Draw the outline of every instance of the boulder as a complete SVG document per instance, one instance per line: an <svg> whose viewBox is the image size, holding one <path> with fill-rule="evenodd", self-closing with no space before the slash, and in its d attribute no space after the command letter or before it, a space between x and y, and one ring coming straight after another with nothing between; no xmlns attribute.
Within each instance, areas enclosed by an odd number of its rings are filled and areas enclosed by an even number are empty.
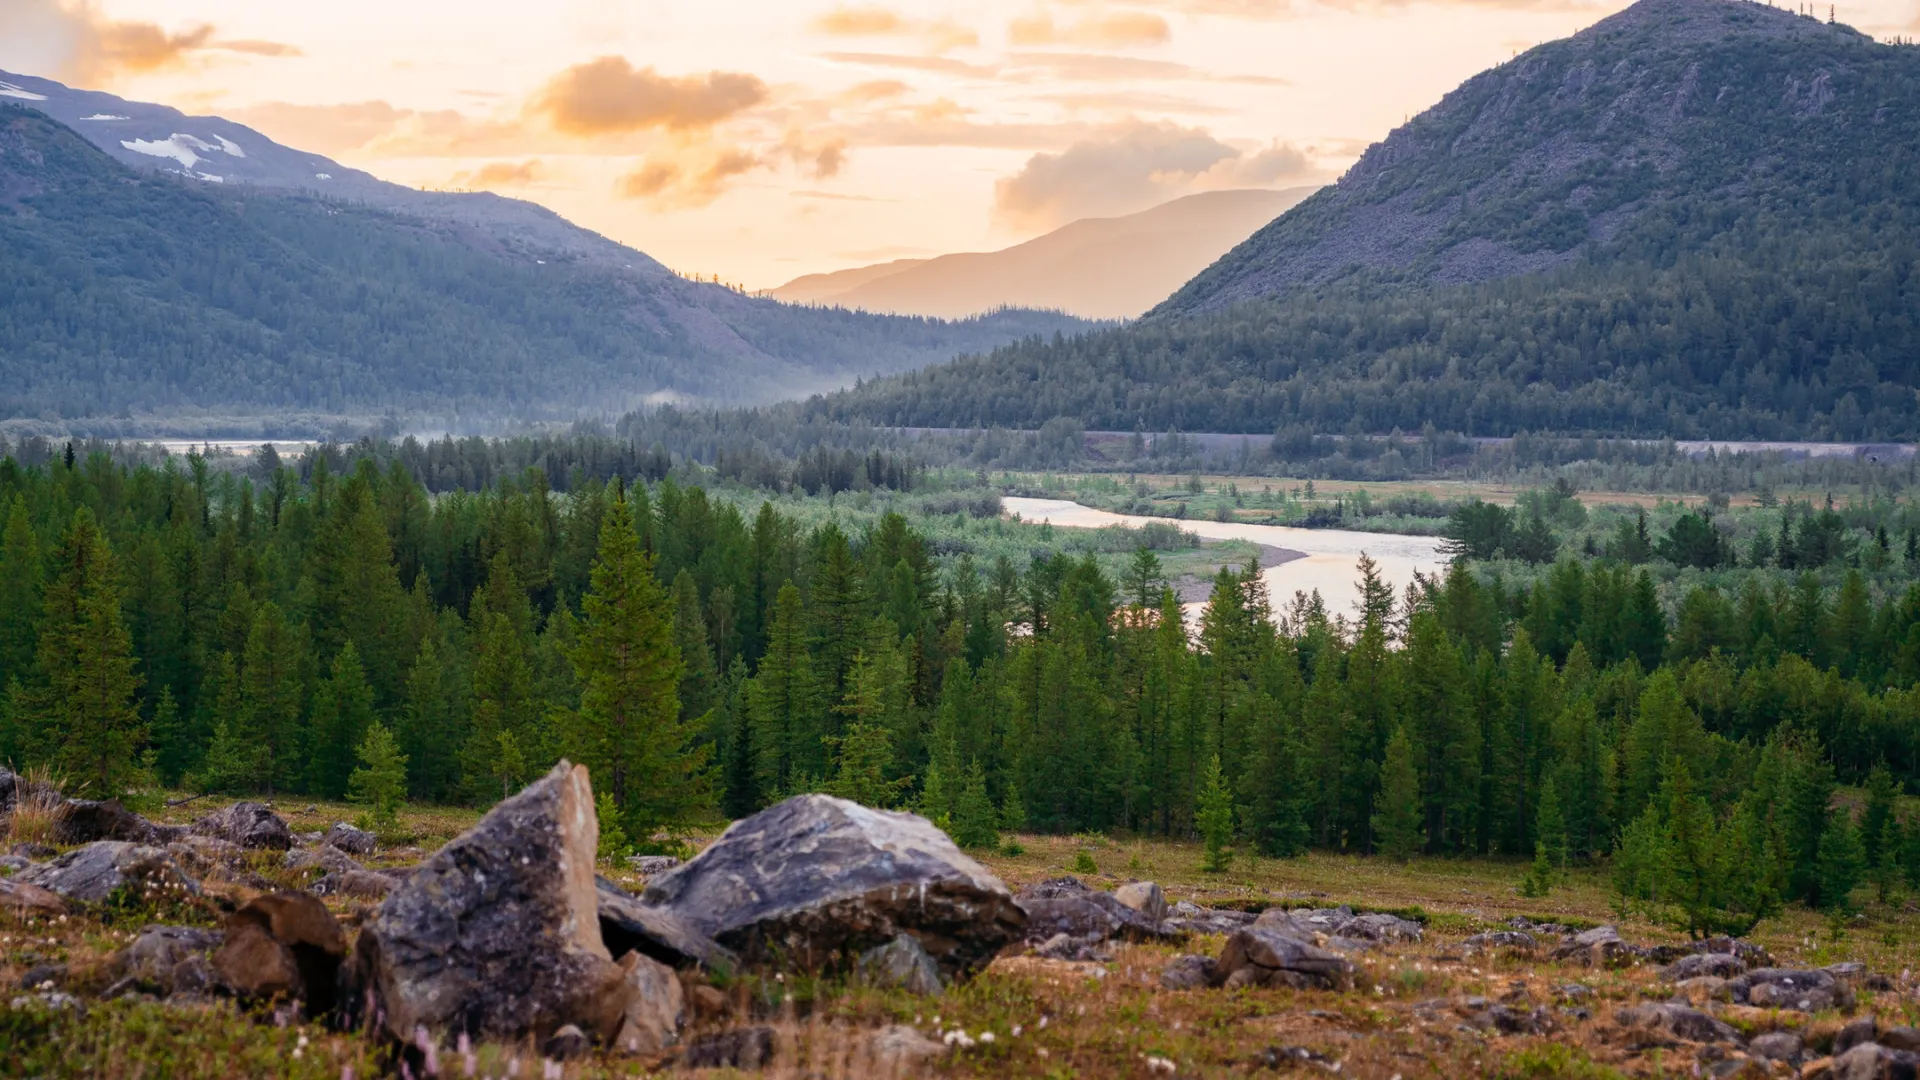
<svg viewBox="0 0 1920 1080"><path fill-rule="evenodd" d="M1027 917L1000 879L960 851L942 831L916 815L873 810L828 795L800 795L736 823L692 861L650 882L642 900L671 913L752 964L778 960L808 968L845 964L861 953L905 933L915 936L949 981L976 972L1025 929Z"/></svg>
<svg viewBox="0 0 1920 1080"><path fill-rule="evenodd" d="M1310 986L1350 988L1355 966L1346 957L1272 928L1255 925L1235 931L1227 940L1216 963L1217 972L1227 985L1289 985L1300 989Z"/></svg>
<svg viewBox="0 0 1920 1080"><path fill-rule="evenodd" d="M1172 905L1161 925L1162 930L1170 934L1226 934L1255 921L1255 914L1229 909L1207 909L1182 900Z"/></svg>
<svg viewBox="0 0 1920 1080"><path fill-rule="evenodd" d="M334 822L321 837L320 845L358 856L372 855L377 847L376 836L371 832L343 822Z"/></svg>
<svg viewBox="0 0 1920 1080"><path fill-rule="evenodd" d="M1675 1040L1698 1043L1728 1043L1737 1041L1738 1036L1733 1028L1712 1016L1688 1006L1671 1003L1651 1003L1622 1008L1615 1016L1616 1023L1644 1041L1650 1039L1656 1042Z"/></svg>
<svg viewBox="0 0 1920 1080"><path fill-rule="evenodd" d="M621 958L620 966L628 989L626 1011L613 1040L614 1047L621 1052L634 1055L654 1055L678 1044L680 1033L687 1020L686 1001L682 985L672 969L638 952L628 952Z"/></svg>
<svg viewBox="0 0 1920 1080"><path fill-rule="evenodd" d="M1836 1053L1831 1062L1831 1077L1835 1080L1911 1080L1920 1075L1920 1056L1910 1052L1894 1050L1876 1043L1869 1042L1857 1045L1843 1053Z"/></svg>
<svg viewBox="0 0 1920 1080"><path fill-rule="evenodd" d="M36 885L73 900L89 903L103 902L119 889L135 889L150 899L199 895L199 886L185 874L164 849L124 841L95 841L48 862L17 873L11 880L25 884Z"/></svg>
<svg viewBox="0 0 1920 1080"><path fill-rule="evenodd" d="M227 841L244 848L278 850L285 851L293 846L293 836L285 821L264 804L253 802L240 802L199 818L190 827L193 833Z"/></svg>
<svg viewBox="0 0 1920 1080"><path fill-rule="evenodd" d="M198 878L204 878L218 870L239 868L245 864L245 850L230 842L200 835L188 834L166 845L166 850L187 873Z"/></svg>
<svg viewBox="0 0 1920 1080"><path fill-rule="evenodd" d="M1759 1007L1789 1009L1808 1013L1834 1007L1850 1007L1855 998L1849 986L1828 971L1819 969L1759 968L1729 981L1728 988L1735 1001Z"/></svg>
<svg viewBox="0 0 1920 1080"><path fill-rule="evenodd" d="M860 1071L867 1075L891 1076L919 1075L929 1063L946 1055L950 1049L946 1044L927 1038L910 1026L895 1024L881 1029L870 1036L866 1044L867 1060Z"/></svg>
<svg viewBox="0 0 1920 1080"><path fill-rule="evenodd" d="M626 971L614 963L601 937L594 872L598 825L586 769L562 761L548 774L494 807L475 826L421 863L363 925L355 950L354 970L371 1008L370 1019L396 1042L411 1041L418 1027L439 1038L463 1033L477 1039L543 1039L570 1022L601 1041L614 1037L627 1011Z"/></svg>
<svg viewBox="0 0 1920 1080"><path fill-rule="evenodd" d="M347 954L345 934L322 902L309 893L287 892L256 897L227 918L222 942L212 959L212 970L221 983L238 996L252 1001L302 1000L309 1016L330 1013L337 1003L342 963Z"/></svg>
<svg viewBox="0 0 1920 1080"><path fill-rule="evenodd" d="M103 995L109 997L136 990L164 997L205 993L214 982L209 956L221 944L221 934L198 928L157 925L144 928L134 942L115 956L108 967L114 982Z"/></svg>
<svg viewBox="0 0 1920 1080"><path fill-rule="evenodd" d="M1268 924L1298 934L1320 934L1374 943L1419 942L1424 932L1418 923L1385 913L1356 914L1350 907L1343 906L1338 908L1289 910L1273 908L1261 913L1260 919L1268 920Z"/></svg>
<svg viewBox="0 0 1920 1080"><path fill-rule="evenodd" d="M592 1040L575 1024L565 1024L556 1030L541 1043L541 1056L551 1062L564 1062L584 1058L592 1050Z"/></svg>
<svg viewBox="0 0 1920 1080"><path fill-rule="evenodd" d="M731 954L669 911L648 905L603 877L596 877L596 899L601 935L609 954L617 959L632 950L675 968L699 967L710 969L730 969L737 961Z"/></svg>
<svg viewBox="0 0 1920 1080"><path fill-rule="evenodd" d="M1104 964L1113 961L1111 953L1101 947L1107 943L1107 938L1099 936L1078 938L1066 933L1058 933L1044 941L1036 943L1029 942L1032 956L1053 960L1078 963Z"/></svg>
<svg viewBox="0 0 1920 1080"><path fill-rule="evenodd" d="M1531 954L1537 948L1537 942L1532 934L1518 930L1505 930L1481 933L1469 937L1463 941L1463 947L1469 949L1490 950L1503 950Z"/></svg>
<svg viewBox="0 0 1920 1080"><path fill-rule="evenodd" d="M312 891L318 896L339 896L362 899L384 899L398 884L397 879L385 873L365 870L349 870L326 874L313 884Z"/></svg>
<svg viewBox="0 0 1920 1080"><path fill-rule="evenodd" d="M773 1062L779 1045L777 1034L772 1027L761 1025L724 1031L703 1036L690 1043L681 1059L682 1066L689 1069L731 1069L745 1071L759 1070Z"/></svg>
<svg viewBox="0 0 1920 1080"><path fill-rule="evenodd" d="M1878 1029L1876 1017L1870 1014L1853 1019L1846 1024L1835 1034L1830 1052L1833 1056L1838 1057L1857 1045L1877 1042Z"/></svg>
<svg viewBox="0 0 1920 1080"><path fill-rule="evenodd" d="M1798 1062L1804 1051L1804 1042L1798 1034L1784 1031L1777 1031L1757 1035L1749 1041L1747 1049L1749 1054L1755 1057L1784 1062L1791 1064Z"/></svg>
<svg viewBox="0 0 1920 1080"><path fill-rule="evenodd" d="M1220 982L1217 963L1213 957L1189 954L1175 957L1164 966L1159 977L1162 987L1172 990L1185 990L1200 989L1216 985Z"/></svg>
<svg viewBox="0 0 1920 1080"><path fill-rule="evenodd" d="M1131 882L1114 889L1113 896L1121 904L1139 913L1156 924L1167 916L1167 903L1163 890L1155 882Z"/></svg>
<svg viewBox="0 0 1920 1080"><path fill-rule="evenodd" d="M58 892L16 878L0 878L0 909L16 916L43 915L60 915L68 912L69 904Z"/></svg>
<svg viewBox="0 0 1920 1080"><path fill-rule="evenodd" d="M116 798L102 801L69 799L63 801L56 813L52 829L52 839L55 844L69 846L109 840L161 846L178 837L184 830L177 827L157 825L125 807Z"/></svg>
<svg viewBox="0 0 1920 1080"><path fill-rule="evenodd" d="M1683 957L1670 964L1660 972L1660 977L1666 981L1675 982L1706 976L1729 979L1745 974L1747 970L1747 964L1735 955L1721 953L1695 953Z"/></svg>
<svg viewBox="0 0 1920 1080"><path fill-rule="evenodd" d="M331 874L336 874L361 871L365 868L344 851L330 845L322 844L312 848L294 848L287 851L283 858L283 867L295 870L319 870Z"/></svg>
<svg viewBox="0 0 1920 1080"><path fill-rule="evenodd" d="M1920 1028L1903 1026L1888 1029L1880 1033L1876 1041L1891 1049L1916 1052L1920 1052Z"/></svg>
<svg viewBox="0 0 1920 1080"><path fill-rule="evenodd" d="M868 950L859 957L855 966L860 977L873 986L899 989L921 996L938 996L944 991L937 966L915 938L903 933L886 944Z"/></svg>
<svg viewBox="0 0 1920 1080"><path fill-rule="evenodd" d="M1607 925L1594 928L1572 936L1554 949L1551 955L1554 960L1575 962L1597 967L1620 967L1633 963L1640 957L1641 951L1625 942L1613 926Z"/></svg>
<svg viewBox="0 0 1920 1080"><path fill-rule="evenodd" d="M1027 916L1026 937L1037 942L1062 933L1076 939L1098 942L1117 937L1135 941L1152 941L1176 935L1157 920L1124 903L1115 895L1090 888L1071 876L1048 880L1022 890L1015 901Z"/></svg>

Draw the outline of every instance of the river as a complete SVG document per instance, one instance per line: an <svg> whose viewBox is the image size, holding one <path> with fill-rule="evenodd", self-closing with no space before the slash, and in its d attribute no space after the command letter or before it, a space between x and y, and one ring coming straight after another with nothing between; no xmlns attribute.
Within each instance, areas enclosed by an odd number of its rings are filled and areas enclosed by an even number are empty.
<svg viewBox="0 0 1920 1080"><path fill-rule="evenodd" d="M1383 579L1392 584L1399 598L1418 572L1431 577L1443 570L1447 560L1439 551L1440 538L1432 537L1198 520L1179 520L1119 514L1089 508L1067 500L1007 497L1002 500L1005 511L1031 523L1047 522L1062 528L1100 528L1118 525L1137 527L1147 523L1172 524L1203 539L1241 540L1297 553L1301 556L1263 568L1263 576L1273 605L1284 608L1296 591L1319 591L1330 613L1351 616L1357 599L1358 559L1363 552L1373 559Z"/></svg>

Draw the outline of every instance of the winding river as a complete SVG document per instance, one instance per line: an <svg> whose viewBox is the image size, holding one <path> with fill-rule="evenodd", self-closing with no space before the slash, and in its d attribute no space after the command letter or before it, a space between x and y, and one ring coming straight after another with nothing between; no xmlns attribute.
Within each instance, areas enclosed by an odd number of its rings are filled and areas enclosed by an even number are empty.
<svg viewBox="0 0 1920 1080"><path fill-rule="evenodd" d="M1392 584L1400 597L1417 572L1432 576L1443 570L1447 559L1439 551L1440 538L1188 519L1178 520L1119 514L1089 508L1067 500L1007 497L1002 500L1005 511L1031 523L1047 522L1057 527L1098 528L1120 525L1136 527L1149 523L1172 524L1203 539L1241 540L1296 553L1300 556L1265 566L1262 573L1274 606L1289 604L1295 592L1319 591L1330 613L1351 615L1357 598L1358 558L1363 553L1371 556L1383 578Z"/></svg>

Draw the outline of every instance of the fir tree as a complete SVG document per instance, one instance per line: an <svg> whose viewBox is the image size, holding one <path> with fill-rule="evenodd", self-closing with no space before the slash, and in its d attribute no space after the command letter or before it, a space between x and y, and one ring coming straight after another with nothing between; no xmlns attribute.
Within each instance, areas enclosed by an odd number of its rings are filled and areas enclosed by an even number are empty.
<svg viewBox="0 0 1920 1080"><path fill-rule="evenodd" d="M675 576L673 584L673 637L683 662L683 671L678 689L682 720L689 722L701 721L714 704L718 690L718 676L697 586L690 571L682 568Z"/></svg>
<svg viewBox="0 0 1920 1080"><path fill-rule="evenodd" d="M1404 728L1398 728L1387 742L1379 792L1376 799L1372 822L1375 849L1386 858L1406 862L1420 847L1422 826L1420 779L1414 759L1413 745Z"/></svg>
<svg viewBox="0 0 1920 1080"><path fill-rule="evenodd" d="M316 689L309 726L313 740L307 768L308 790L320 796L337 799L346 794L356 758L369 729L377 723L372 687L368 686L356 646L350 640L335 658L330 675ZM391 733L382 727L382 737L391 740Z"/></svg>
<svg viewBox="0 0 1920 1080"><path fill-rule="evenodd" d="M1853 894L1866 872L1867 866L1858 831L1846 811L1837 811L1831 814L1820 840L1816 865L1817 896L1815 902L1819 909L1849 914L1853 909Z"/></svg>
<svg viewBox="0 0 1920 1080"><path fill-rule="evenodd" d="M397 811L404 801L407 788L407 759L387 726L374 719L366 729L356 748L356 766L349 775L346 787L349 798L354 802L368 807L375 829L391 829L397 821Z"/></svg>
<svg viewBox="0 0 1920 1080"><path fill-rule="evenodd" d="M451 798L460 788L459 768L460 756L455 750L462 743L435 635L428 635L422 641L407 683L395 735L409 765L409 790L418 798L436 801Z"/></svg>
<svg viewBox="0 0 1920 1080"><path fill-rule="evenodd" d="M965 848L990 849L998 846L997 812L988 794L984 771L976 760L968 768L965 781L954 803L952 835L956 843Z"/></svg>
<svg viewBox="0 0 1920 1080"><path fill-rule="evenodd" d="M38 646L38 664L46 681L40 713L48 729L53 760L79 789L100 798L117 797L138 772L138 750L147 736L134 699L140 684L131 638L122 621L115 559L90 510L81 508L75 514L53 557L54 575L46 590Z"/></svg>
<svg viewBox="0 0 1920 1080"><path fill-rule="evenodd" d="M247 748L246 755L251 767L245 781L248 789L270 793L290 786L304 772L301 754L305 742L302 709L307 677L305 643L297 630L286 621L277 605L270 602L259 605L249 634L240 679L239 713L233 726L236 739Z"/></svg>
<svg viewBox="0 0 1920 1080"><path fill-rule="evenodd" d="M683 820L712 802L706 747L695 745L696 726L681 720L677 689L683 666L672 635L672 605L653 574L652 557L642 552L625 497L617 490L607 512L573 659L581 693L580 708L560 720L569 754L592 770L620 808L623 828L644 844L659 827Z"/></svg>
<svg viewBox="0 0 1920 1080"><path fill-rule="evenodd" d="M43 570L39 542L31 523L24 496L15 496L8 504L4 530L0 532L0 687L16 679L24 684L29 678L36 650L37 630L42 612L41 586Z"/></svg>
<svg viewBox="0 0 1920 1080"><path fill-rule="evenodd" d="M799 776L824 774L826 769L824 716L806 642L805 620L799 589L790 582L780 587L768 626L765 651L749 692L756 803L763 805L780 793L791 792Z"/></svg>
<svg viewBox="0 0 1920 1080"><path fill-rule="evenodd" d="M1202 870L1209 873L1222 873L1228 869L1232 856L1229 846L1233 836L1233 796L1226 783L1217 754L1209 759L1196 809L1196 823L1202 835L1205 851Z"/></svg>

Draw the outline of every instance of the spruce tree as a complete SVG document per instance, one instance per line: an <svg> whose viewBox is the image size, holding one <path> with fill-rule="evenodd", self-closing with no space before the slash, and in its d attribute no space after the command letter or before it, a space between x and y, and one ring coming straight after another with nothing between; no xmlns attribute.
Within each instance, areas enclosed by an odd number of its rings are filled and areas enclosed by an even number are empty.
<svg viewBox="0 0 1920 1080"><path fill-rule="evenodd" d="M299 631L283 617L278 606L269 601L258 607L248 638L241 673L239 711L233 725L234 736L243 748L251 769L245 779L247 789L270 793L290 787L304 772L302 753L306 740L302 711L307 682L305 641Z"/></svg>
<svg viewBox="0 0 1920 1080"><path fill-rule="evenodd" d="M825 775L827 769L824 712L807 645L805 617L799 589L789 581L779 589L768 624L765 651L748 693L756 802L758 806L791 793L800 777Z"/></svg>
<svg viewBox="0 0 1920 1080"><path fill-rule="evenodd" d="M135 701L140 684L131 636L123 624L115 558L91 511L83 507L74 516L53 556L54 574L45 591L44 614L37 643L39 668L45 681L38 711L50 737L47 742L54 762L76 788L100 799L117 797L138 772L138 752L147 735Z"/></svg>
<svg viewBox="0 0 1920 1080"><path fill-rule="evenodd" d="M24 684L29 680L36 651L37 631L42 613L41 585L43 572L40 544L30 521L25 497L16 495L8 504L4 530L0 532L0 688L16 679Z"/></svg>
<svg viewBox="0 0 1920 1080"><path fill-rule="evenodd" d="M592 770L599 785L612 793L628 834L645 844L659 827L684 820L712 803L706 746L695 745L696 726L681 719L677 690L683 666L672 632L672 606L653 573L653 558L642 551L625 497L617 490L607 512L573 657L581 694L580 709L560 719L567 752Z"/></svg>
<svg viewBox="0 0 1920 1080"><path fill-rule="evenodd" d="M1414 758L1414 748L1404 728L1397 728L1387 742L1372 822L1375 851L1395 861L1405 862L1420 848L1422 828L1420 780Z"/></svg>
<svg viewBox="0 0 1920 1080"><path fill-rule="evenodd" d="M1232 853L1229 846L1233 837L1233 798L1222 771L1219 759L1216 755L1209 759L1196 809L1196 823L1203 837L1205 854L1202 869L1209 873L1224 873L1231 863Z"/></svg>
<svg viewBox="0 0 1920 1080"><path fill-rule="evenodd" d="M999 846L997 811L988 794L984 771L977 760L970 764L954 805L952 837L963 848L990 849Z"/></svg>
<svg viewBox="0 0 1920 1080"><path fill-rule="evenodd" d="M1820 839L1816 867L1817 893L1815 903L1820 909L1838 913L1850 913L1854 910L1853 893L1865 875L1867 866L1858 831L1846 810L1837 810L1831 814Z"/></svg>
<svg viewBox="0 0 1920 1080"><path fill-rule="evenodd" d="M372 688L368 685L356 646L350 640L335 658L329 677L321 682L314 693L309 727L312 742L307 771L308 790L321 797L337 799L346 794L355 766L355 757L370 728L377 723ZM383 728L383 737L390 739L392 735Z"/></svg>
<svg viewBox="0 0 1920 1080"><path fill-rule="evenodd" d="M1867 878L1874 885L1876 898L1882 903L1888 902L1900 874L1900 831L1895 812L1899 788L1890 771L1883 765L1877 765L1869 774L1866 790L1867 798L1858 831Z"/></svg>
<svg viewBox="0 0 1920 1080"><path fill-rule="evenodd" d="M346 787L348 796L353 802L367 806L375 829L391 829L397 820L397 811L404 801L407 788L407 759L389 729L375 719L366 729L356 748L356 766L349 775Z"/></svg>
<svg viewBox="0 0 1920 1080"><path fill-rule="evenodd" d="M409 764L409 790L417 797L436 802L454 797L460 786L459 774L461 737L434 633L424 636L408 679L394 735Z"/></svg>
<svg viewBox="0 0 1920 1080"><path fill-rule="evenodd" d="M691 572L682 568L675 576L673 583L673 636L684 665L678 689L682 719L690 723L702 720L715 703L719 679L709 641L707 625L697 587Z"/></svg>

